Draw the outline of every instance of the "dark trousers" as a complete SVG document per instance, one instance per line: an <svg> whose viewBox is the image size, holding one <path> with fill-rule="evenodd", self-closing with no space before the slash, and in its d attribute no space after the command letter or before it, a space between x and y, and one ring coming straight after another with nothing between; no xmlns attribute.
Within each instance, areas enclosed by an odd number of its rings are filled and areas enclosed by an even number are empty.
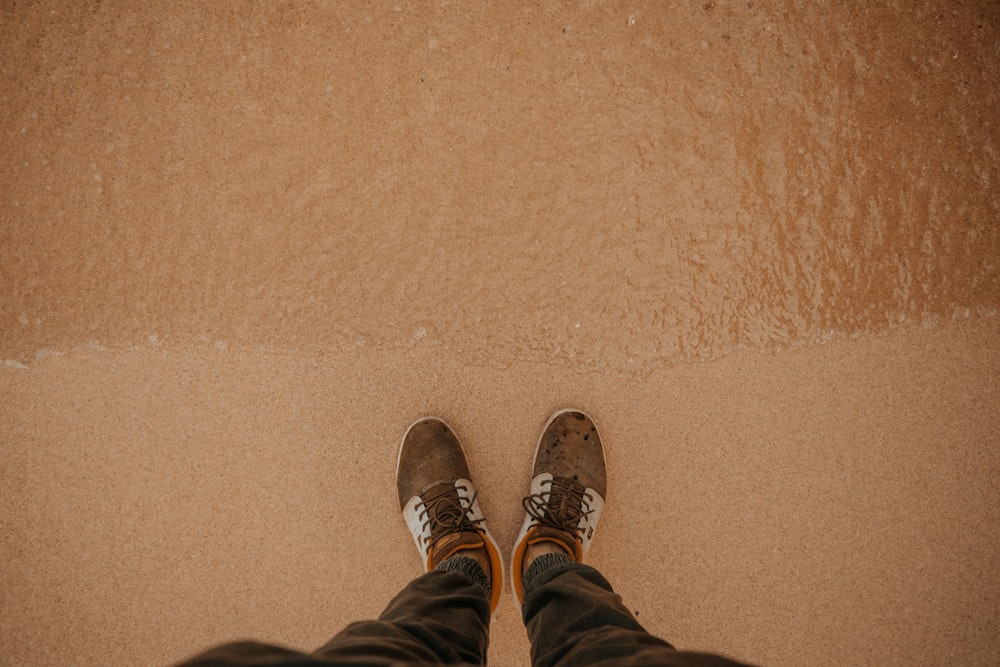
<svg viewBox="0 0 1000 667"><path fill-rule="evenodd" d="M184 665L332 665L345 666L455 664L485 664L490 614L485 590L466 576L457 572L431 571L412 581L392 600L378 619L352 623L312 655L250 641L223 645L191 659ZM608 666L728 666L740 664L715 655L675 651L671 645L645 632L599 572L590 566L571 562L550 567L528 583L522 610L531 644L532 663L535 667Z"/></svg>

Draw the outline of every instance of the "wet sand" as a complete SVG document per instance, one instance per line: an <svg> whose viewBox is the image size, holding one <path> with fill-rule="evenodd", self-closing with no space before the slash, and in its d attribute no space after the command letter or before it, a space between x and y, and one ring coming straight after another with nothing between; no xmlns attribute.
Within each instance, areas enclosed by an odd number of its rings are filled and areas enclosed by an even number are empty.
<svg viewBox="0 0 1000 667"><path fill-rule="evenodd" d="M250 636L309 649L358 616L372 616L419 569L392 495L392 468L399 436L414 417L435 412L454 424L470 453L495 535L509 548L537 431L553 408L576 404L594 414L609 444L610 500L592 556L651 630L678 644L774 664L991 664L1000 648L1000 401L998 75L1000 8L972 2L891 8L806 7L755 2L503 7L480 5L237 4L43 3L0 7L0 405L0 556L0 653L13 664L165 663L221 640ZM525 664L523 629L506 602L493 628L492 665Z"/></svg>

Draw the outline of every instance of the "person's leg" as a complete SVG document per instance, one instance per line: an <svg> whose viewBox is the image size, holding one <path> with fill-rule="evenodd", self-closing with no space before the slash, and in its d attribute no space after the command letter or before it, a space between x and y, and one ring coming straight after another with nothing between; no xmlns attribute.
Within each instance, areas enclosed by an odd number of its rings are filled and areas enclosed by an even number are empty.
<svg viewBox="0 0 1000 667"><path fill-rule="evenodd" d="M196 667L211 665L248 665L335 664L341 666L384 666L399 663L447 664L462 663L481 664L485 662L490 616L490 583L484 570L474 559L456 556L442 561L435 569L410 582L389 604L377 619L352 623L311 655L277 646L256 642L237 642L219 646L186 661L183 667Z"/></svg>
<svg viewBox="0 0 1000 667"><path fill-rule="evenodd" d="M397 465L397 486L402 513L427 571L409 584L392 600L377 620L354 622L311 655L259 642L239 642L220 646L193 658L185 665L280 665L295 664L386 665L402 662L433 664L462 663L485 664L491 613L495 610L502 588L503 565L495 542L486 527L462 447L448 426L435 418L425 418L411 425L404 436Z"/></svg>
<svg viewBox="0 0 1000 667"><path fill-rule="evenodd" d="M738 665L715 655L676 652L670 644L649 634L635 619L601 573L583 562L594 535L606 495L606 475L603 446L594 422L580 411L566 410L555 413L546 425L536 450L530 495L523 499L526 515L512 555L511 574L515 600L522 605L522 613L532 646L532 663L537 667L683 665Z"/></svg>
<svg viewBox="0 0 1000 667"><path fill-rule="evenodd" d="M523 584L525 593L522 610L532 647L532 662L535 667L552 666L624 667L667 666L733 666L741 664L716 655L677 651L668 643L648 633L637 621L605 578L593 567L573 561L568 555L552 553L535 558L526 571Z"/></svg>
<svg viewBox="0 0 1000 667"><path fill-rule="evenodd" d="M449 663L462 662L480 664L485 661L490 615L489 581L481 566L473 559L457 556L443 561L434 570L419 577L406 586L389 604L378 619L353 623L315 652L315 656L338 664L361 665L384 665L396 662Z"/></svg>
<svg viewBox="0 0 1000 667"><path fill-rule="evenodd" d="M535 558L524 577L525 596L522 609L524 620L532 646L532 661L534 665L592 665L613 659L616 664L633 664L624 659L652 652L659 659L664 652L673 653L673 646L648 634L624 606L607 581L592 567L573 561L568 555L552 553Z"/></svg>
<svg viewBox="0 0 1000 667"><path fill-rule="evenodd" d="M439 418L423 418L410 426L403 437L397 465L397 491L403 515L428 573L413 581L391 602L378 620L353 623L315 653L321 657L362 664L361 658L384 659L435 662L464 662L482 664L486 661L490 615L498 603L502 587L503 566L497 545L486 527L463 450L453 431Z"/></svg>

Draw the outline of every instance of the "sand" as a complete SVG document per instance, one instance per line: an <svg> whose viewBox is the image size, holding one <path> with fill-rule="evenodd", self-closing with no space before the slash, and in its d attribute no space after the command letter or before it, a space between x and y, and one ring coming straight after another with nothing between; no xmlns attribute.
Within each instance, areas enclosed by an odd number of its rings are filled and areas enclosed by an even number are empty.
<svg viewBox="0 0 1000 667"><path fill-rule="evenodd" d="M495 536L510 548L537 434L551 410L573 404L595 415L609 448L609 503L591 556L650 630L677 644L771 664L992 664L1000 648L1000 273L998 90L1000 8L976 1L869 9L755 2L732 3L348 4L38 3L0 7L0 394L0 655L10 664L163 664L224 640L246 636L311 649L351 620L374 615L420 568L395 503L392 474L399 437L414 417L435 413L452 423L465 444ZM491 664L525 665L528 642L507 600L492 629Z"/></svg>

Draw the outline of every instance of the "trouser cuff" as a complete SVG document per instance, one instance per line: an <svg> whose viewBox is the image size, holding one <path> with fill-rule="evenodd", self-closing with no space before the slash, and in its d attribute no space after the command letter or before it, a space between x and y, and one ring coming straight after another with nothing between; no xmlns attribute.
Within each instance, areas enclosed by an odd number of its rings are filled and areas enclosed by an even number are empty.
<svg viewBox="0 0 1000 667"><path fill-rule="evenodd" d="M535 558L522 578L522 585L524 592L528 591L533 580L539 575L555 566L575 561L567 554L558 552L544 554Z"/></svg>
<svg viewBox="0 0 1000 667"><path fill-rule="evenodd" d="M433 568L437 571L453 572L465 575L475 583L483 587L486 593L487 600L491 598L491 583L489 578L477 560L463 556L457 555L446 559Z"/></svg>

